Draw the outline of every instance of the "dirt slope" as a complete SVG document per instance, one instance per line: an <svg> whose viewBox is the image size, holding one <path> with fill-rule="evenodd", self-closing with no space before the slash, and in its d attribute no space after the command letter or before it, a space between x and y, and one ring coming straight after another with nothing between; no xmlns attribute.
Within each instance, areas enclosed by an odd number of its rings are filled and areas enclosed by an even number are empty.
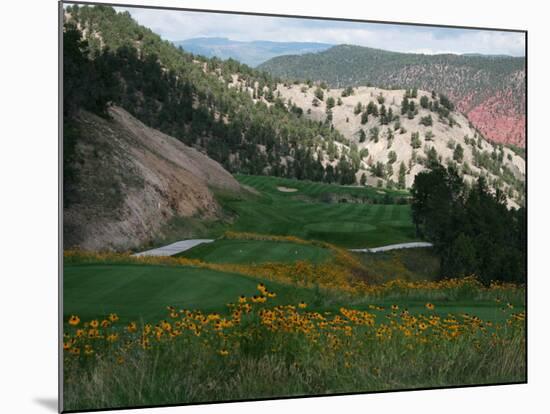
<svg viewBox="0 0 550 414"><path fill-rule="evenodd" d="M174 217L196 217L211 219L221 216L221 210L212 193L212 189L238 193L242 189L237 181L216 162L198 151L185 145L176 139L146 126L121 108L114 107L109 110L112 120L107 120L84 111L79 114L76 120L79 138L76 148L76 184L65 189L64 228L64 247L77 247L90 250L124 250L136 247L162 234L163 226Z"/></svg>

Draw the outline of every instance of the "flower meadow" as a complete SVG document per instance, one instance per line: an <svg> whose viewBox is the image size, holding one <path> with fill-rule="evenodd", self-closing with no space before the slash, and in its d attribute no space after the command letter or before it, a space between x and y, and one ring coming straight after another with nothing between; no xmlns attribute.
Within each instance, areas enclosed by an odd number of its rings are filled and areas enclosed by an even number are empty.
<svg viewBox="0 0 550 414"><path fill-rule="evenodd" d="M364 310L342 307L332 311L313 310L308 303L277 305L271 304L278 295L261 282L256 295L239 297L226 305L226 313L211 313L167 306L165 318L155 323L140 321L121 322L118 314L108 314L101 318L83 321L78 315L70 315L64 323L64 407L69 410L106 407L193 403L208 401L375 391L459 385L521 382L525 380L525 313L508 303L501 305L506 317L503 322L484 321L474 315L440 313L432 302L426 302L422 312L411 313L397 303L386 306L371 304ZM501 294L511 286L495 285L486 289ZM431 285L422 289L436 289L441 286ZM385 288L393 291L394 285Z"/></svg>
<svg viewBox="0 0 550 414"><path fill-rule="evenodd" d="M486 287L474 276L459 278L448 278L435 281L411 281L398 278L383 282L366 267L355 255L344 249L325 242L304 240L293 236L279 236L237 232L226 232L223 237L229 239L269 241L280 241L312 245L328 249L333 255L332 260L317 264L306 261L297 261L293 263L262 263L252 264L212 263L184 257L133 256L129 253L101 252L91 252L79 250L66 250L63 255L66 264L78 263L143 264L177 266L188 266L238 274L294 286L319 289L326 294L338 294L346 296L347 300L357 301L387 298L426 298L455 300L460 298L491 299L524 297L524 286L511 283L495 282Z"/></svg>
<svg viewBox="0 0 550 414"><path fill-rule="evenodd" d="M236 297L216 312L181 308L167 302L165 316L159 320L128 319L128 315L108 313L90 318L75 314L66 315L64 323L63 358L65 410L133 406L142 406L345 393L483 384L524 382L526 378L525 311L525 286L508 283L481 284L475 276L431 281L413 281L399 278L383 281L377 278L356 255L330 244L291 237L228 232L223 236L229 239L278 241L313 245L330 250L331 259L318 263L299 261L288 263L213 263L182 257L135 257L128 253L64 251L65 265L147 265L214 270L221 276L237 274L250 278L257 289L256 293ZM300 301L306 289L310 293L308 302ZM473 313L482 309L488 317L483 319ZM294 295L281 294L290 286Z"/></svg>

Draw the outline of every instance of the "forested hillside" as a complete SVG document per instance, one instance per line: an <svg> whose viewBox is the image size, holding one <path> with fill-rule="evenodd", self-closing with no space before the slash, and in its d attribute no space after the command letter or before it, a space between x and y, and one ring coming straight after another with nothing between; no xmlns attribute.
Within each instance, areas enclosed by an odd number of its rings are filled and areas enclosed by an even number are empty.
<svg viewBox="0 0 550 414"><path fill-rule="evenodd" d="M444 54L438 55L429 55L391 52L383 50L349 45L339 45L325 51L297 56L282 56L274 58L260 65L259 69L266 70L274 76L290 79L324 81L333 87L372 85L384 88L417 88L446 94L486 137L496 142L525 146L525 58L501 56L465 55Z"/></svg>
<svg viewBox="0 0 550 414"><path fill-rule="evenodd" d="M286 82L232 60L196 56L177 47L134 21L127 12L117 13L112 7L85 7L69 6L65 13L66 52L65 107L70 112L72 107L82 107L106 118L108 105L120 106L146 125L171 136L205 153L233 173L276 176L344 184L364 184L392 188L410 188L417 174L435 162L457 166L470 185L478 176L484 176L491 187L502 190L515 206L523 204L524 160L509 149L487 143L475 125L456 110L456 106L449 97L431 89L386 89L367 87L337 89L323 83ZM400 55L375 50L374 56L380 64L374 74L383 85L382 72L398 64ZM65 136L66 159L70 158L75 134ZM332 48L351 53L341 57L353 60L355 48ZM501 64L494 60L494 71L505 72ZM330 60L318 67L335 68ZM65 176L70 181L71 172L68 166ZM349 71L342 70L342 76L351 76Z"/></svg>
<svg viewBox="0 0 550 414"><path fill-rule="evenodd" d="M89 7L70 6L65 9L65 30L71 30L82 35L82 40L74 35L73 45L64 45L70 49L78 49L82 52L71 66L73 72L65 81L65 106L80 105L97 113L104 111L98 101L120 105L145 124L177 138L186 144L197 147L219 162L229 171L253 174L266 174L321 181L325 179L325 173L319 153L327 142L347 143L345 138L328 123L315 122L304 118L300 109L294 106L288 107L273 94L278 81L237 61L200 58L185 52L134 21L128 13L117 13L113 8L101 6ZM330 179L343 183L355 183L355 172L345 152Z"/></svg>

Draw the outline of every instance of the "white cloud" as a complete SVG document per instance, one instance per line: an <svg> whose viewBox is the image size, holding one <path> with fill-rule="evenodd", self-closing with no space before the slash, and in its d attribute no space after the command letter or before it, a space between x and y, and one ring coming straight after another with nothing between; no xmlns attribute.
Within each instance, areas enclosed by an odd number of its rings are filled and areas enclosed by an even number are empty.
<svg viewBox="0 0 550 414"><path fill-rule="evenodd" d="M440 53L465 53L506 54L516 56L524 56L524 34L512 32L406 26L400 25L363 23L287 18L194 12L131 8L116 8L120 10L128 10L135 20L169 40L182 40L195 37L225 37L235 40L306 41L339 44L345 43L396 51L431 54Z"/></svg>

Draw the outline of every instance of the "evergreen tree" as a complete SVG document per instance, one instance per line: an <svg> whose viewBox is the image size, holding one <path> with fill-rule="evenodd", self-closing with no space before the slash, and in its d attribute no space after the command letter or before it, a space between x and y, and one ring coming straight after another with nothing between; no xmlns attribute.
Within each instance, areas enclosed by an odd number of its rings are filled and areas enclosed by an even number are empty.
<svg viewBox="0 0 550 414"><path fill-rule="evenodd" d="M379 137L379 131L378 127L374 127L369 130L370 138L372 140L376 143L378 143Z"/></svg>
<svg viewBox="0 0 550 414"><path fill-rule="evenodd" d="M324 94L323 90L319 87L317 87L314 93L314 95L318 100L322 101L324 98Z"/></svg>
<svg viewBox="0 0 550 414"><path fill-rule="evenodd" d="M453 159L458 163L462 163L464 158L464 151L461 145L459 143L455 148L453 154Z"/></svg>
<svg viewBox="0 0 550 414"><path fill-rule="evenodd" d="M366 112L368 115L372 115L376 117L379 115L378 106L372 101L371 100L367 106L366 111Z"/></svg>
<svg viewBox="0 0 550 414"><path fill-rule="evenodd" d="M392 178L394 173L393 166L392 164L388 162L386 165L386 176L390 179Z"/></svg>
<svg viewBox="0 0 550 414"><path fill-rule="evenodd" d="M429 100L427 96L423 95L420 99L420 104L422 108L427 109L429 106Z"/></svg>
<svg viewBox="0 0 550 414"><path fill-rule="evenodd" d="M434 244L434 248L441 259L441 272L448 277L475 275L487 284L494 280L525 282L525 265L526 255L525 230L526 218L525 209L508 209L502 193L489 191L486 180L481 176L471 189L464 183L455 170L438 165L430 170L418 174L411 190L413 219L419 233Z"/></svg>
<svg viewBox="0 0 550 414"><path fill-rule="evenodd" d="M383 178L385 178L386 174L386 169L384 163L383 163L379 161L375 163L377 164L373 164L369 169L372 175L376 177Z"/></svg>
<svg viewBox="0 0 550 414"><path fill-rule="evenodd" d="M433 120L430 114L426 116L421 118L419 123L422 125L427 126L432 126L433 124Z"/></svg>
<svg viewBox="0 0 550 414"><path fill-rule="evenodd" d="M379 111L380 117L380 123L383 125L387 125L388 123L387 114L385 105L382 104L380 108L380 113Z"/></svg>
<svg viewBox="0 0 550 414"><path fill-rule="evenodd" d="M433 146L428 150L427 155L427 167L429 168L433 168L437 167L440 164L437 151L436 150Z"/></svg>
<svg viewBox="0 0 550 414"><path fill-rule="evenodd" d="M398 186L400 189L404 189L406 185L406 167L404 162L402 161L400 165L398 176Z"/></svg>
<svg viewBox="0 0 550 414"><path fill-rule="evenodd" d="M354 94L354 90L353 87L349 86L345 88L341 95L342 97L346 97L350 96Z"/></svg>
<svg viewBox="0 0 550 414"><path fill-rule="evenodd" d="M411 145L413 149L417 149L421 147L421 142L419 132L415 132L411 133Z"/></svg>
<svg viewBox="0 0 550 414"><path fill-rule="evenodd" d="M409 110L409 100L406 95L403 98L402 102L401 100L401 115L405 115Z"/></svg>

